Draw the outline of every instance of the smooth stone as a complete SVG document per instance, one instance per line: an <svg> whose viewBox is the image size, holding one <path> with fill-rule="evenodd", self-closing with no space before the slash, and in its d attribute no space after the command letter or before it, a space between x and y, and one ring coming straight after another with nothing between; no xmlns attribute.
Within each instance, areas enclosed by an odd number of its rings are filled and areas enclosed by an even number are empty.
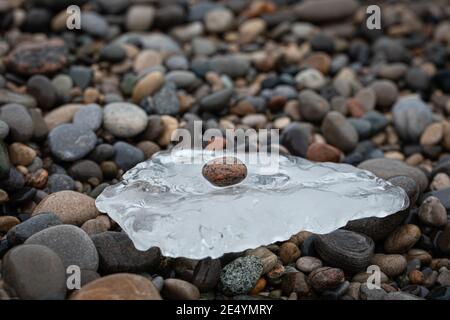
<svg viewBox="0 0 450 320"><path fill-rule="evenodd" d="M150 107L151 112L161 115L169 115L176 116L180 111L180 102L177 93L175 85L171 83L166 83L160 90L156 92L151 100Z"/></svg>
<svg viewBox="0 0 450 320"><path fill-rule="evenodd" d="M73 123L84 127L93 131L95 131L101 127L103 118L103 110L99 105L95 104L91 104L84 107L79 110L74 114Z"/></svg>
<svg viewBox="0 0 450 320"><path fill-rule="evenodd" d="M387 253L405 253L415 245L419 240L421 236L421 230L416 226L412 224L407 224L401 226L391 233L384 243L384 248Z"/></svg>
<svg viewBox="0 0 450 320"><path fill-rule="evenodd" d="M300 257L301 253L298 247L295 243L287 241L283 243L280 247L279 252L278 254L282 262L286 265L295 261Z"/></svg>
<svg viewBox="0 0 450 320"><path fill-rule="evenodd" d="M99 213L95 205L95 200L87 195L73 191L66 190L54 193L47 196L34 208L32 215L34 216L41 213L53 212L65 224L71 224L81 226L85 221L96 218Z"/></svg>
<svg viewBox="0 0 450 320"><path fill-rule="evenodd" d="M74 265L78 266L81 269L96 271L99 264L99 258L94 244L88 234L78 227L71 225L57 225L45 229L34 234L25 241L25 245L33 244L46 246L55 252L61 259L65 268Z"/></svg>
<svg viewBox="0 0 450 320"><path fill-rule="evenodd" d="M79 87L80 89L84 90L91 84L93 76L93 72L91 68L90 67L80 66L71 66L69 72L69 74L75 86Z"/></svg>
<svg viewBox="0 0 450 320"><path fill-rule="evenodd" d="M408 165L401 161L392 159L384 159L373 159L362 162L358 166L359 169L367 170L371 172L377 176L383 179L388 179L397 176L406 176L412 178L416 182L419 188L422 193L428 186L428 179L424 173L419 169Z"/></svg>
<svg viewBox="0 0 450 320"><path fill-rule="evenodd" d="M25 142L31 139L33 135L34 131L34 127L32 119L30 114L26 108L22 105L12 103L4 105L0 108L0 119L8 125L9 129L9 135L13 141L21 142Z"/></svg>
<svg viewBox="0 0 450 320"><path fill-rule="evenodd" d="M46 76L40 75L34 75L28 80L27 85L27 93L34 97L36 100L39 108L48 110L52 108L55 104L57 98L56 91L52 83Z"/></svg>
<svg viewBox="0 0 450 320"><path fill-rule="evenodd" d="M124 102L114 102L116 103L111 103L104 107L103 114L103 124L106 129L114 135L121 138L128 138L133 137L144 131L147 126L147 115L144 110L133 104Z"/></svg>
<svg viewBox="0 0 450 320"><path fill-rule="evenodd" d="M340 268L355 273L364 270L369 264L370 259L374 252L375 245L372 239L371 239L365 235L346 230L337 230L333 232L325 235L318 235L314 243L315 249L324 262L331 266Z"/></svg>
<svg viewBox="0 0 450 320"><path fill-rule="evenodd" d="M64 174L60 174L56 173L57 174L52 174L48 177L47 184L48 193L53 193L65 190L75 190L75 181L69 176Z"/></svg>
<svg viewBox="0 0 450 320"><path fill-rule="evenodd" d="M303 88L304 88L316 90L320 89L325 86L326 82L326 80L320 71L313 69L310 68L302 71L297 74L295 78L296 84Z"/></svg>
<svg viewBox="0 0 450 320"><path fill-rule="evenodd" d="M99 53L100 54L99 58L101 61L105 61L113 63L118 63L122 61L126 58L126 50L120 45L112 43L102 47Z"/></svg>
<svg viewBox="0 0 450 320"><path fill-rule="evenodd" d="M169 72L168 72L165 77L166 81L168 81L173 82L176 86L177 88L182 89L188 89L192 87L198 80L196 76L193 72L184 70L174 70Z"/></svg>
<svg viewBox="0 0 450 320"><path fill-rule="evenodd" d="M420 139L422 132L433 122L433 115L430 109L423 101L416 97L413 96L400 99L394 106L392 110L394 124L397 132L403 141L416 142Z"/></svg>
<svg viewBox="0 0 450 320"><path fill-rule="evenodd" d="M83 11L81 15L81 30L95 37L103 38L107 36L110 27L105 19L100 15L94 12L89 12Z"/></svg>
<svg viewBox="0 0 450 320"><path fill-rule="evenodd" d="M176 70L188 70L189 68L189 62L187 58L183 55L175 55L168 57L165 61L165 65L166 65L168 69L173 71Z"/></svg>
<svg viewBox="0 0 450 320"><path fill-rule="evenodd" d="M233 95L234 91L233 89L229 88L230 89L226 89L219 91L213 93L204 97L200 100L200 104L203 111L212 112L219 112L223 110L223 109L227 107L230 100Z"/></svg>
<svg viewBox="0 0 450 320"><path fill-rule="evenodd" d="M430 196L425 199L420 206L418 213L419 219L424 223L430 226L435 227L441 227L446 225L448 220L447 215L447 210L442 204L439 199L433 196Z"/></svg>
<svg viewBox="0 0 450 320"><path fill-rule="evenodd" d="M320 268L324 265L323 264L321 260L315 257L307 256L303 256L305 257L300 257L296 262L296 268L302 272L306 273L310 273L316 269Z"/></svg>
<svg viewBox="0 0 450 320"><path fill-rule="evenodd" d="M92 178L96 178L99 183L103 180L103 176L102 171L99 165L95 162L91 160L80 160L75 163L69 168L68 173L75 179L79 181L88 181Z"/></svg>
<svg viewBox="0 0 450 320"><path fill-rule="evenodd" d="M34 159L36 158L37 154L35 150L31 148L24 144L16 142L11 144L8 149L11 163L15 165L27 166L31 164Z"/></svg>
<svg viewBox="0 0 450 320"><path fill-rule="evenodd" d="M112 145L106 143L102 143L102 144L97 145L95 149L90 153L89 157L93 160L98 163L111 159L114 155L115 153L114 149Z"/></svg>
<svg viewBox="0 0 450 320"><path fill-rule="evenodd" d="M394 82L387 80L376 80L371 84L369 88L370 88L375 92L376 98L376 103L378 108L383 109L390 108L397 100L399 94L398 89Z"/></svg>
<svg viewBox="0 0 450 320"><path fill-rule="evenodd" d="M344 282L345 278L344 277L344 273L341 269L328 267L323 267L314 270L309 274L308 279L309 282L314 289L318 291L323 291L337 288L340 284Z"/></svg>
<svg viewBox="0 0 450 320"><path fill-rule="evenodd" d="M73 293L70 298L72 300L161 300L161 297L158 291L150 280L143 276L125 273L120 273L112 275L106 276L93 281L84 286L79 290Z"/></svg>
<svg viewBox="0 0 450 320"><path fill-rule="evenodd" d="M247 74L250 69L250 61L246 57L239 55L223 55L219 56L216 56L210 59L209 63L211 70L212 70L219 74L223 74L227 75L232 78L243 77Z"/></svg>
<svg viewBox="0 0 450 320"><path fill-rule="evenodd" d="M0 233L4 234L8 232L9 230L15 226L20 223L20 221L17 217L11 216L0 216Z"/></svg>
<svg viewBox="0 0 450 320"><path fill-rule="evenodd" d="M141 150L137 148L132 145L125 142L119 141L114 144L115 155L114 156L114 161L122 170L126 171L130 169L139 163L145 160L144 154Z"/></svg>
<svg viewBox="0 0 450 320"><path fill-rule="evenodd" d="M427 73L420 68L415 67L408 70L407 71L405 77L406 84L414 91L422 91L427 89L430 83L430 78Z"/></svg>
<svg viewBox="0 0 450 320"><path fill-rule="evenodd" d="M200 292L196 286L186 281L179 279L164 279L164 285L162 291L162 296L171 300L198 300L200 297Z"/></svg>
<svg viewBox="0 0 450 320"><path fill-rule="evenodd" d="M398 254L386 254L376 253L370 260L370 264L379 266L381 271L389 277L393 278L403 273L406 269L407 261L402 255Z"/></svg>
<svg viewBox="0 0 450 320"><path fill-rule="evenodd" d="M59 74L52 79L52 83L56 93L58 97L64 97L68 95L73 86L73 82L71 77L65 74Z"/></svg>
<svg viewBox="0 0 450 320"><path fill-rule="evenodd" d="M313 122L320 122L330 110L330 106L327 100L326 100L312 90L303 90L298 97L300 105L300 113L303 118L308 121Z"/></svg>
<svg viewBox="0 0 450 320"><path fill-rule="evenodd" d="M39 245L20 245L10 250L5 256L2 261L2 271L3 279L6 285L13 290L16 295L21 299L30 300L61 300L65 298L66 292L66 274L64 266L61 260L57 254L47 247Z"/></svg>
<svg viewBox="0 0 450 320"><path fill-rule="evenodd" d="M280 139L281 144L286 147L291 154L296 156L305 157L307 153L310 137L309 131L306 126L298 123L292 123L285 128L282 133Z"/></svg>
<svg viewBox="0 0 450 320"><path fill-rule="evenodd" d="M145 31L149 30L153 23L155 14L155 10L152 6L144 5L133 5L128 9L125 20L125 24L128 31Z"/></svg>
<svg viewBox="0 0 450 320"><path fill-rule="evenodd" d="M165 81L163 73L158 71L154 71L149 73L137 82L133 90L132 98L133 102L137 104L141 102L142 99L146 97L151 95L161 88Z"/></svg>
<svg viewBox="0 0 450 320"><path fill-rule="evenodd" d="M84 157L94 149L97 141L97 137L93 131L79 124L63 124L51 130L48 137L48 141L51 152L56 158L62 161L75 161Z"/></svg>
<svg viewBox="0 0 450 320"><path fill-rule="evenodd" d="M325 138L328 143L332 145L345 152L350 152L355 149L358 142L358 134L354 127L350 123L342 114L336 111L330 111L325 117L322 123L322 131Z"/></svg>
<svg viewBox="0 0 450 320"><path fill-rule="evenodd" d="M213 9L209 11L205 14L204 19L205 26L207 31L213 33L220 33L225 32L229 30L233 27L234 21L234 15L232 11L226 8L216 8L218 9Z"/></svg>
<svg viewBox="0 0 450 320"><path fill-rule="evenodd" d="M253 288L263 272L263 266L260 258L253 256L248 256L244 257L238 258L225 266L222 271L220 278L221 291L225 294L231 296L248 293Z"/></svg>
<svg viewBox="0 0 450 320"><path fill-rule="evenodd" d="M65 42L59 38L55 38L50 40L32 41L24 41L15 47L4 60L6 66L11 70L17 73L25 76L29 76L37 74L51 74L56 72L63 68L67 62L67 47Z"/></svg>
<svg viewBox="0 0 450 320"><path fill-rule="evenodd" d="M133 243L125 233L121 232L108 231L98 234L92 235L92 239L99 255L99 272L106 274L124 272L145 272L156 271L161 261L161 253L159 248L153 247L146 251L140 251L135 248Z"/></svg>
<svg viewBox="0 0 450 320"><path fill-rule="evenodd" d="M62 224L61 220L57 216L52 213L43 213L36 216L32 217L10 229L7 234L7 239L10 244L14 245L18 245L23 243L29 238L33 235L47 228L58 225Z"/></svg>

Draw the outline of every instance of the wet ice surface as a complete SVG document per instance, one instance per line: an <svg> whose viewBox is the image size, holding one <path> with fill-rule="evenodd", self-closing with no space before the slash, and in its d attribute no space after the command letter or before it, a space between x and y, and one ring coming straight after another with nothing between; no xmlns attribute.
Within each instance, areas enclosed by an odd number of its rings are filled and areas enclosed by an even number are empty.
<svg viewBox="0 0 450 320"><path fill-rule="evenodd" d="M106 188L96 201L97 208L115 220L130 237L138 250L146 250L153 246L160 247L164 255L172 257L184 257L199 259L209 256L214 258L230 252L237 252L283 240L300 231L307 230L316 233L328 233L345 225L350 220L373 216L383 217L408 207L408 198L403 189L394 186L370 173L345 164L316 164L300 158L280 156L278 172L267 172L264 167L248 163L243 155L236 156L248 166L248 177L239 184L223 188L214 187L202 175L203 164L221 155L216 152L184 150L174 153L160 152L150 160L139 164L124 175L122 182ZM198 163L192 164L192 153Z"/></svg>

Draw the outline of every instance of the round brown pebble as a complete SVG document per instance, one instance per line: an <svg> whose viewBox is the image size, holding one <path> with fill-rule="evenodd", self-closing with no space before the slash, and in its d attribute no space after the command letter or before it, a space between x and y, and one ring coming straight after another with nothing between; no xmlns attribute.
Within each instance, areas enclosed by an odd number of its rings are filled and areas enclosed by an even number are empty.
<svg viewBox="0 0 450 320"><path fill-rule="evenodd" d="M406 259L402 255L396 254L383 254L379 253L381 254L376 254L371 258L370 263L379 267L381 271L391 278L400 275L406 269L407 263Z"/></svg>
<svg viewBox="0 0 450 320"><path fill-rule="evenodd" d="M64 191L60 191L46 196L33 211L33 215L46 212L52 212L60 218L62 222L66 224L81 225L87 220L95 218L99 213L95 205L95 200L87 195L73 191L66 190Z"/></svg>
<svg viewBox="0 0 450 320"><path fill-rule="evenodd" d="M423 283L425 279L425 278L422 272L418 270L412 270L408 275L409 280L411 284L419 285Z"/></svg>
<svg viewBox="0 0 450 320"><path fill-rule="evenodd" d="M21 222L20 221L18 218L11 216L0 216L0 234L3 233L7 233L9 229L10 229Z"/></svg>
<svg viewBox="0 0 450 320"><path fill-rule="evenodd" d="M158 291L150 280L140 275L123 273L115 274L100 278L87 284L73 294L70 298L72 300L161 300L161 297Z"/></svg>
<svg viewBox="0 0 450 320"><path fill-rule="evenodd" d="M387 253L402 253L406 252L414 246L420 238L421 234L420 229L416 225L410 224L405 225L401 226L388 236L384 243L384 248Z"/></svg>
<svg viewBox="0 0 450 320"><path fill-rule="evenodd" d="M328 290L329 289L333 289L339 286L343 282L345 278L344 273L341 269L328 267L323 267L312 271L308 277L309 282L315 290L320 291Z"/></svg>
<svg viewBox="0 0 450 320"><path fill-rule="evenodd" d="M223 157L215 159L208 162L203 166L202 173L205 178L213 185L219 187L224 187L233 185L237 184L241 182L246 178L247 174L247 168L245 164L238 159L233 157Z"/></svg>
<svg viewBox="0 0 450 320"><path fill-rule="evenodd" d="M342 152L338 149L328 144L324 143L313 143L308 147L306 157L309 160L317 162L336 162L336 163L340 162Z"/></svg>
<svg viewBox="0 0 450 320"><path fill-rule="evenodd" d="M14 165L18 165L27 166L33 161L37 154L35 150L22 143L17 142L11 144L8 149L11 163Z"/></svg>
<svg viewBox="0 0 450 320"><path fill-rule="evenodd" d="M295 261L300 257L301 253L299 249L294 243L290 242L286 242L281 245L279 253L280 258L284 264L288 264Z"/></svg>

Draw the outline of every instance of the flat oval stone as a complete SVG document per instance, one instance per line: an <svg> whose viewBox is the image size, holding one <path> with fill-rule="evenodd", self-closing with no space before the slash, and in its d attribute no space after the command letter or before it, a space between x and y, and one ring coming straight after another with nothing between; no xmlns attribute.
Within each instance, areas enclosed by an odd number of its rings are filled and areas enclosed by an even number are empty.
<svg viewBox="0 0 450 320"><path fill-rule="evenodd" d="M33 211L33 215L50 212L54 213L65 224L81 225L88 220L96 217L99 213L96 208L94 199L84 194L73 191L66 190L51 194L44 198Z"/></svg>
<svg viewBox="0 0 450 320"><path fill-rule="evenodd" d="M28 42L18 45L5 60L6 66L16 72L25 75L44 74L53 73L63 68L67 61L67 49L64 41L57 39L43 41L32 43Z"/></svg>
<svg viewBox="0 0 450 320"><path fill-rule="evenodd" d="M82 158L94 149L97 141L97 137L93 131L83 126L75 124L62 124L51 131L48 138L49 140L49 146L52 154L60 160L65 161L75 161Z"/></svg>
<svg viewBox="0 0 450 320"><path fill-rule="evenodd" d="M212 184L218 187L224 187L233 185L237 184L241 182L246 178L247 174L247 168L245 164L236 158L232 157L223 157L221 158L214 159L204 165L202 172L203 176Z"/></svg>
<svg viewBox="0 0 450 320"><path fill-rule="evenodd" d="M315 249L321 258L330 265L344 269L353 272L357 272L362 270L369 265L370 259L374 251L374 243L372 239L364 235L350 231L344 230L337 230L329 234L320 235L316 238L315 245Z"/></svg>

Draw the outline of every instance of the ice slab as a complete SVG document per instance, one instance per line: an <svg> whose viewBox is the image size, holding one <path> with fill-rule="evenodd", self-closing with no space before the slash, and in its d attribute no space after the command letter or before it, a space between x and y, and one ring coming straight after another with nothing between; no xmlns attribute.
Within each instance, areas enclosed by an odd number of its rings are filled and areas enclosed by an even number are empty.
<svg viewBox="0 0 450 320"><path fill-rule="evenodd" d="M374 216L382 217L395 213L408 207L409 201L404 190L376 177L371 173L346 164L313 163L301 158L280 156L278 172L268 172L264 167L247 162L243 154L235 156L247 165L248 175L241 183L223 188L215 187L202 176L202 166L208 161L221 156L219 152L184 150L158 153L150 160L139 164L124 174L123 181L105 189L96 201L97 208L115 220L129 236L138 250L146 250L153 246L159 247L164 255L171 257L182 257L201 259L209 256L215 258L230 252L237 252L283 240L300 231L305 230L321 234L330 232L344 226L350 220Z"/></svg>

